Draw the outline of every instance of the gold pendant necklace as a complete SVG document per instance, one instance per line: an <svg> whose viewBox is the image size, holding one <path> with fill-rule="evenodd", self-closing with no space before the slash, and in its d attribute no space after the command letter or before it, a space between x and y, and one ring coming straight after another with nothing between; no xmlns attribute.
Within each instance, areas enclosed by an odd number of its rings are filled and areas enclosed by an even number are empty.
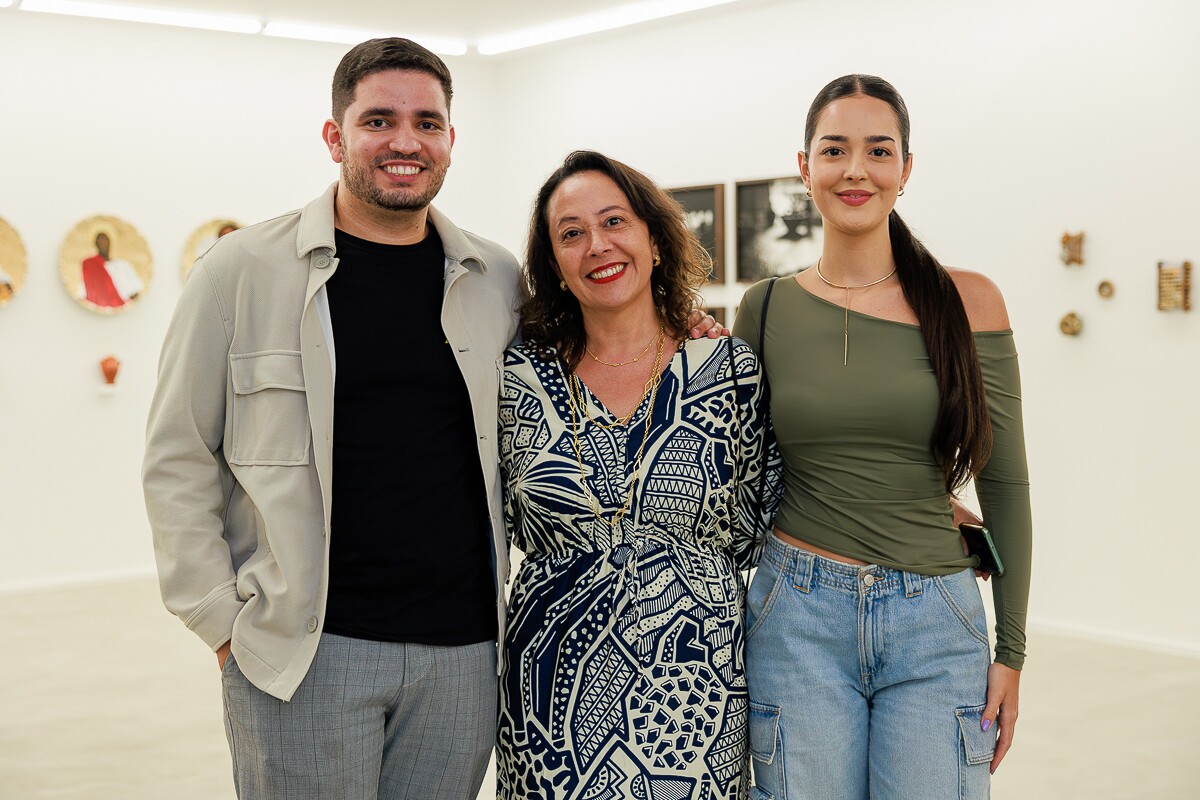
<svg viewBox="0 0 1200 800"><path fill-rule="evenodd" d="M641 357L645 355L658 337L662 337L665 332L665 326L661 325L657 337L653 337L638 355L638 356L628 361L618 362L608 362L596 356L585 343L585 352L595 361L601 364L611 367L620 367L639 362Z"/></svg>
<svg viewBox="0 0 1200 800"><path fill-rule="evenodd" d="M820 269L821 259L818 259L816 266L816 274L825 284L833 288L846 290L844 309L844 366L848 365L848 326L850 299L850 290L867 288L885 282L896 273L896 268L881 278L864 284L856 285L845 285L833 283L822 274Z"/></svg>
<svg viewBox="0 0 1200 800"><path fill-rule="evenodd" d="M615 531L630 509L632 498L640 473L644 452L652 422L658 387L661 381L660 372L666 334L660 333L659 345L655 362L648 385L650 401L643 428L643 436L634 463L634 468L629 480L625 501L609 521L604 518L598 500L589 489L579 436L579 432L585 419L604 429L614 427L617 423L605 425L592 420L583 401L582 383L574 373L567 374L564 367L564 375L568 384L572 426L572 438L579 468L581 485L585 496L595 517L609 526L610 531ZM625 419L626 424L642 403L641 399Z"/></svg>

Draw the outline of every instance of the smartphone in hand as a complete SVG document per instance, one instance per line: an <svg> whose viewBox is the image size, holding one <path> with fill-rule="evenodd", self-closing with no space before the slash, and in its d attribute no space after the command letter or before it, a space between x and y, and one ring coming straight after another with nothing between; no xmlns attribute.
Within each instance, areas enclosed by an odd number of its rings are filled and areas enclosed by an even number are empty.
<svg viewBox="0 0 1200 800"><path fill-rule="evenodd" d="M998 577L1003 576L1005 571L1003 563L996 548L989 531L985 526L967 522L962 522L958 527L966 543L969 555L978 556L980 569Z"/></svg>

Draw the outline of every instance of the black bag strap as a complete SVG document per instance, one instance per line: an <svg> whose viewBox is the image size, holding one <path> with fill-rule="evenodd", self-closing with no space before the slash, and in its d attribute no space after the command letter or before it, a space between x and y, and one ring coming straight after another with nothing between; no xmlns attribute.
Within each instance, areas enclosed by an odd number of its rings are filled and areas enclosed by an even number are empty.
<svg viewBox="0 0 1200 800"><path fill-rule="evenodd" d="M730 335L725 337L728 350L728 356L731 372L731 378L733 386L735 401L736 402L739 391L739 385L736 365L734 359L734 350L733 337Z"/></svg>
<svg viewBox="0 0 1200 800"><path fill-rule="evenodd" d="M741 439L739 399L740 391L736 364L734 358L734 345L732 336L726 336L725 340L728 348L728 358L733 388L733 402L732 406L733 418L733 438L732 443L734 448L740 448ZM735 457L733 467L733 490L729 496L728 511L730 515L730 526L737 525L737 499L740 485L738 475L738 459Z"/></svg>
<svg viewBox="0 0 1200 800"><path fill-rule="evenodd" d="M778 279L778 276L770 278L764 294L759 322L759 344L758 353L760 362L764 362L766 324L768 307L770 299L775 283Z"/></svg>
<svg viewBox="0 0 1200 800"><path fill-rule="evenodd" d="M767 313L772 291L779 276L770 277L764 294L759 322L759 341L758 354L765 409L770 410L770 391L767 376L765 356L765 338L767 322ZM760 501L765 503L766 478L769 448L764 444L761 459L758 494Z"/></svg>

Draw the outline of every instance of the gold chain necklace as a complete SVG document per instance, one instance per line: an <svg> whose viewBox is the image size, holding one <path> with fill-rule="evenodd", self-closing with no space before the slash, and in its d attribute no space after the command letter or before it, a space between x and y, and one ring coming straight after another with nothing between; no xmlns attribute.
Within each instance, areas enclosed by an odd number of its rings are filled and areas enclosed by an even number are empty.
<svg viewBox="0 0 1200 800"><path fill-rule="evenodd" d="M657 337L653 337L638 355L638 356L628 361L612 363L604 360L596 356L585 343L585 352L595 361L601 364L611 367L620 367L636 363L647 353ZM660 329L657 335L659 337L663 336L666 328L660 324Z"/></svg>
<svg viewBox="0 0 1200 800"><path fill-rule="evenodd" d="M626 426L636 411L651 392L652 386L657 380L665 345L665 329L660 327L655 365L645 385L642 395L627 414L622 417L617 417L613 423L606 423L592 419L585 403L580 403L584 417L590 422L603 429ZM575 381L580 379L573 372L570 387L575 390Z"/></svg>
<svg viewBox="0 0 1200 800"><path fill-rule="evenodd" d="M612 520L606 520L602 514L599 503L588 487L586 474L579 437L579 431L585 418L603 428L613 427L613 425L602 425L589 418L582 397L582 383L574 373L567 376L572 422L572 434L574 447L579 467L581 484L584 494L595 517L609 526L610 531L616 530L621 521L628 513L634 492L640 473L644 452L652 422L658 387L661 381L660 371L665 337L660 338L660 343L649 385L650 404L647 409L642 439L635 459L633 472L628 483L628 489L624 503L614 514ZM577 407L583 411L582 418L577 412ZM642 404L640 400L634 411ZM632 412L625 419L632 418Z"/></svg>
<svg viewBox="0 0 1200 800"><path fill-rule="evenodd" d="M845 285L833 283L822 274L820 269L821 259L818 259L816 266L816 274L824 283L833 288L846 290L846 297L844 307L844 366L848 364L848 326L850 299L850 290L866 288L882 283L892 277L896 272L896 268L881 278L864 284L856 285Z"/></svg>

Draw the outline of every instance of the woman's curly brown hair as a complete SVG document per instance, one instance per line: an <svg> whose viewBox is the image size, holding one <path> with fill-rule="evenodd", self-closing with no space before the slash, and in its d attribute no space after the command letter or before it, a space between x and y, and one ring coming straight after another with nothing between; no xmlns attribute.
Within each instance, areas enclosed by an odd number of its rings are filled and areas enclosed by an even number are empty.
<svg viewBox="0 0 1200 800"><path fill-rule="evenodd" d="M570 153L539 190L531 219L524 268L523 302L520 309L522 338L545 348L547 357L553 357L552 347L569 367L573 368L583 356L586 340L581 307L574 295L561 289L550 234L548 208L552 195L567 178L583 172L598 172L612 179L625 195L634 214L646 223L651 239L658 247L661 264L652 270L651 289L658 314L668 330L680 335L686 330L688 318L699 298L699 290L711 272L711 257L686 225L683 207L641 172L595 151L578 150Z"/></svg>

